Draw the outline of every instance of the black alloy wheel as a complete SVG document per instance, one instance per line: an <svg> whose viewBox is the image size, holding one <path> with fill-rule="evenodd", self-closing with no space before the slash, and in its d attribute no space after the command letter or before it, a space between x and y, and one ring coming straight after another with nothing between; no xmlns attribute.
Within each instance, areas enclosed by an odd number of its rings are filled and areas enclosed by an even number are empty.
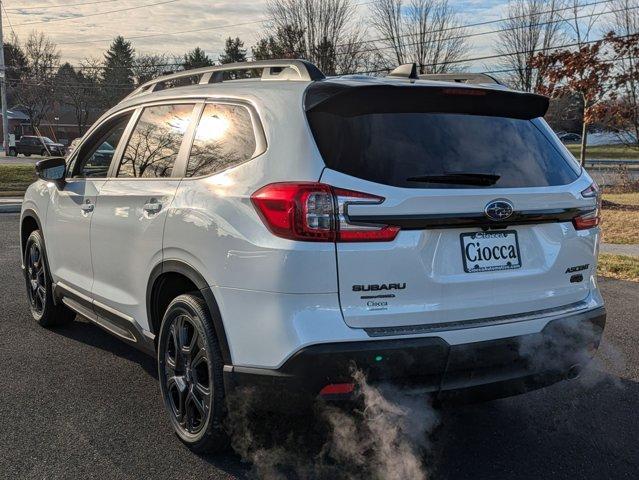
<svg viewBox="0 0 639 480"><path fill-rule="evenodd" d="M186 314L181 314L174 319L169 331L169 336L165 352L165 374L164 379L172 412L181 428L189 434L197 434L205 425L208 414L212 389L208 369L209 359L200 334L191 317Z"/></svg>
<svg viewBox="0 0 639 480"><path fill-rule="evenodd" d="M55 302L53 298L51 278L48 271L48 265L44 243L40 230L35 230L29 235L24 248L24 273L30 310L33 318L42 326L47 327L64 324L74 319L76 314L64 305L61 301Z"/></svg>
<svg viewBox="0 0 639 480"><path fill-rule="evenodd" d="M47 287L45 266L40 244L36 242L31 242L26 253L26 260L25 265L26 271L28 296L32 312L34 316L41 317L44 312L46 304L46 289Z"/></svg>
<svg viewBox="0 0 639 480"><path fill-rule="evenodd" d="M223 450L229 444L222 425L226 411L222 375L223 364L212 321L205 302L201 297L185 294L174 299L167 309L160 330L158 346L158 376L164 402L176 434L191 449L198 452Z"/></svg>

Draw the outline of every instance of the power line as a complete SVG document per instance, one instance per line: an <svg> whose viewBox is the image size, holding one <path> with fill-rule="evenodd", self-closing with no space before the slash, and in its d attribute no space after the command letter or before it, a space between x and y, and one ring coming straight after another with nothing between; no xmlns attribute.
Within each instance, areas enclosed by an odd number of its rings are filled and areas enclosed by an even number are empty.
<svg viewBox="0 0 639 480"><path fill-rule="evenodd" d="M172 32L168 32L127 36L126 38L132 40L186 34L223 29L262 23L268 19L262 18L257 20L233 24L213 26ZM454 29L472 28L523 18L527 16L514 16L501 19L479 22L452 27L448 27L429 31L428 33L439 33ZM102 39L65 42L59 42L58 45L74 45L96 43L113 40L111 38L102 38ZM578 8L582 8L610 3L615 0L600 0L580 5ZM378 42L389 39L381 37L354 42L354 44L361 44ZM537 12L535 15L539 15L551 13L553 11ZM354 6L361 6L373 3L369 1L359 4ZM573 7L565 8L553 10L555 11L561 11L574 8ZM335 47L347 46L349 44L339 44Z"/></svg>
<svg viewBox="0 0 639 480"><path fill-rule="evenodd" d="M444 41L449 41L454 40L494 34L522 29L522 27L520 26L519 26L505 28L473 33L469 33L456 36L447 37ZM582 19L596 16L607 15L639 8L639 4L637 6L588 14L574 17L573 19ZM378 47L362 50L353 53L363 53L391 49L396 47L391 45L390 46ZM418 45L425 45L437 42L439 40L429 40L431 41L416 42L404 44L401 47L406 47ZM537 23L536 26L540 27L557 23L561 23L565 22L564 18L550 21ZM353 54L352 52L337 52L336 55L342 55ZM426 34L436 33L442 30L434 30L432 31L423 32ZM462 29L467 28L467 26L456 27ZM606 0L606 2L599 2L601 3L605 3L612 0ZM501 20L503 21L509 20L507 19Z"/></svg>
<svg viewBox="0 0 639 480"><path fill-rule="evenodd" d="M42 10L59 8L77 6L100 4L117 2L123 0L100 0L96 1L81 3L64 4L52 5L40 5L25 7L9 8L8 11L12 11L19 12L26 10ZM5 13L7 10L5 8Z"/></svg>
<svg viewBox="0 0 639 480"><path fill-rule="evenodd" d="M510 57L516 55L521 55L529 52L527 51L517 51L513 52L509 52L500 54L489 55L478 57L455 60L426 64L419 64L419 67L429 67L445 65L457 64L482 60L493 59L505 57ZM536 52L541 52L586 45L599 42L603 39L599 39L595 40L578 42L549 47L541 48L537 49ZM362 74L379 73L389 71L389 67L380 69L357 72L354 74ZM615 37L619 39L632 37L639 34L639 31L631 34Z"/></svg>
<svg viewBox="0 0 639 480"><path fill-rule="evenodd" d="M180 0L166 0L150 4L129 7L107 11L90 14L76 16L42 21L30 22L23 23L14 25L17 26L24 26L38 24L58 22L67 21L96 16L127 11L144 8L162 5L172 3L179 1Z"/></svg>
<svg viewBox="0 0 639 480"><path fill-rule="evenodd" d="M497 29L483 32L479 32L466 34L448 38L447 40L451 40L498 33L517 29L521 27L509 27L507 28ZM598 12L575 17L581 19L603 14L611 14L628 10L626 9L619 9L600 13ZM103 69L108 67L99 65L85 66L70 65L75 69L80 70L90 70ZM155 67L180 67L182 63L175 62L152 65ZM386 46L384 47L377 47L359 51L358 53L377 51L393 48L392 46ZM538 27L554 23L560 23L565 20L562 19L545 22L537 23ZM604 0L591 3L583 6L590 6L604 3L608 3L612 0ZM444 29L431 30L425 33L435 33L440 32ZM501 22L520 17L509 17L499 20ZM460 59L459 62L473 61L475 59ZM418 44L419 42L404 44L404 46L410 46ZM337 55L351 54L349 52L338 52ZM509 56L516 55L519 53L515 52L508 55L499 55L502 56ZM466 28L473 25L465 25L458 28ZM108 68L128 68L123 66L121 67L116 66ZM381 40L379 39L365 41L367 42ZM637 9L639 6L629 8L632 9ZM384 71L388 69L381 69L378 71ZM528 53L523 51L521 54ZM126 39L131 39L131 36Z"/></svg>
<svg viewBox="0 0 639 480"><path fill-rule="evenodd" d="M223 25L219 25L194 29L171 32L167 32L147 34L128 36L125 37L128 39L138 39L160 37L202 32L230 28L234 27L252 25L266 22L269 18L263 17L256 20L232 24ZM57 42L58 45L71 45L96 43L113 40L110 38L103 38L101 39L76 41L70 42ZM355 7L365 6L374 2L368 1L362 3L354 4ZM602 0L608 2L614 0Z"/></svg>
<svg viewBox="0 0 639 480"><path fill-rule="evenodd" d="M444 62L433 64L421 64L420 67L429 66L433 66L447 64L460 63L466 61L474 61L489 58L495 58L506 57L524 53L526 52L509 52L507 53L473 58L464 60ZM595 43L601 41L601 39L584 42L578 42L543 48L537 50L537 52L554 50L579 46ZM122 89L130 89L133 87L129 84L122 84L106 83L108 84L90 85L79 85L78 88L85 89L100 89L106 87L118 87ZM388 67L382 69L354 72L355 75L378 73L386 72L390 70ZM519 70L515 68L508 68L510 69L490 70L482 72L472 72L475 73L505 73ZM44 84L42 82L38 83L36 82L22 81L21 85L39 86ZM639 32L635 33L616 37L617 38L628 38L639 34ZM71 85L73 84L67 83L61 85ZM627 57L631 59L632 57Z"/></svg>
<svg viewBox="0 0 639 480"><path fill-rule="evenodd" d="M193 33L230 28L234 27L250 25L263 22L267 19L263 18L262 19L234 24L222 25L194 29L184 30L173 32L167 32L151 34L146 34L129 36L125 37L130 40L168 36ZM471 28L484 25L522 18L522 16L515 16L502 19L464 25L455 28ZM109 41L113 38L102 38L102 39L65 42L58 42L57 45L74 45L96 43ZM601 0L581 5L578 7L581 8L602 4L609 3L615 0ZM385 40L382 38L377 38L375 39L363 40L360 42L356 42L356 44L363 43L368 43ZM429 33L438 33L448 30L446 29L431 30ZM356 6L364 6L373 2L365 2L360 4L356 4ZM347 44L340 44L335 47L344 46Z"/></svg>
<svg viewBox="0 0 639 480"><path fill-rule="evenodd" d="M0 6L1 4L2 8L4 11L8 22L13 35L13 36L17 38L17 36L14 29L6 9L3 3L0 0Z"/></svg>
<svg viewBox="0 0 639 480"><path fill-rule="evenodd" d="M425 32L429 34L445 32L450 30L454 30L479 27L511 20L515 20L528 18L532 16L537 16L569 10L574 10L574 6L561 8L522 15L506 17L500 19L490 20L468 24L466 24L451 26ZM582 4L577 6L577 9L580 9L592 6L596 6L602 4L606 4L616 1L614 0L598 0L593 2ZM356 44L378 42L376 41L393 40L389 37L381 37L383 38L378 38L353 42ZM404 34L397 37L400 38L413 35L414 34ZM335 47L346 46L349 44L339 44ZM592 17L593 14L587 15ZM558 21L566 21L562 19Z"/></svg>
<svg viewBox="0 0 639 480"><path fill-rule="evenodd" d="M482 60L513 56L529 53L528 51L523 51L519 52L515 52L471 58L467 58L451 61L420 65L423 66L433 66L457 63L464 63ZM518 27L510 27L502 29L498 29L485 32L472 33L450 38L451 39L462 38L499 33L520 28ZM606 12L596 13L592 13L576 17L580 19L603 14L610 14L627 10L625 9L619 9ZM89 70L102 69L107 68L104 66L71 66L78 70ZM174 62L153 65L155 67L181 67L181 63ZM580 44L568 44L542 49L537 49L538 52L548 50L563 48L578 45ZM596 5L610 2L612 0L603 0L582 5L581 7ZM357 52L360 53L374 51L391 48L393 47L377 47ZM562 19L539 23L539 26L565 21ZM376 73L388 71L388 68L381 69L357 73ZM499 22L515 19L520 17L509 17L499 20ZM473 26L478 24L469 24L457 28L465 28ZM446 29L431 30L427 33L435 33ZM377 41L380 39L373 39L365 42ZM420 42L404 45L407 46L414 45ZM582 42L581 44L597 42L595 41L589 42ZM634 9L639 8L639 6L629 8ZM339 52L338 54L345 54L345 52ZM496 21L491 21L491 23L496 23ZM487 22L480 22L484 24Z"/></svg>

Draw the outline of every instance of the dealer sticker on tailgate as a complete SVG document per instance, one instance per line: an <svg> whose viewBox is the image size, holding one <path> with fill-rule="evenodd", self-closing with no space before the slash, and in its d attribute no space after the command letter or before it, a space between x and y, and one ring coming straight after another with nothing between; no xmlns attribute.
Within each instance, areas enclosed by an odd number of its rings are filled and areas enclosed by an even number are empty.
<svg viewBox="0 0 639 480"><path fill-rule="evenodd" d="M465 272L470 273L491 271L513 269L521 268L521 260L518 243L517 232L513 230L506 231L492 231L484 232L462 233L460 236L462 251L462 259Z"/></svg>

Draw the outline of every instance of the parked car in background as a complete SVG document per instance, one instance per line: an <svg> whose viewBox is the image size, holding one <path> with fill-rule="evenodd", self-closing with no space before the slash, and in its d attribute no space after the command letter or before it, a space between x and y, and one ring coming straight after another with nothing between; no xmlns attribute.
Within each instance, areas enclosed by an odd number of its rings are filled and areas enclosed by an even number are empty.
<svg viewBox="0 0 639 480"><path fill-rule="evenodd" d="M558 134L559 139L565 144L576 143L580 142L581 140L581 135L580 135L576 133L572 133L568 132L569 133L564 133Z"/></svg>
<svg viewBox="0 0 639 480"><path fill-rule="evenodd" d="M27 156L33 155L50 156L64 156L66 153L66 148L64 145L55 142L48 137L40 136L33 136L23 135L15 144L8 149L9 156L16 156L20 154Z"/></svg>

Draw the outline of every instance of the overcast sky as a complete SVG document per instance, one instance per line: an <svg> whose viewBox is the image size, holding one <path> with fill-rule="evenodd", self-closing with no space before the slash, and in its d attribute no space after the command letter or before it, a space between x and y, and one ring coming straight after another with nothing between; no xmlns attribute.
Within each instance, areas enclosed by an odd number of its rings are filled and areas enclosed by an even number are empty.
<svg viewBox="0 0 639 480"><path fill-rule="evenodd" d="M232 1L200 0L4 0L3 24L5 36L13 30L22 40L33 30L45 32L59 45L63 60L76 64L84 57L101 57L113 37L119 34L131 40L138 53L158 53L181 54L197 46L202 47L215 61L223 48L224 39L229 36L240 36L249 51L262 31L267 0L238 0ZM451 5L457 10L463 23L472 23L502 18L508 0L450 0ZM492 47L495 38L494 34L471 38L473 56L495 53ZM363 20L368 13L370 0L352 0L356 4L362 4L356 9ZM472 28L473 33L499 28L499 24ZM180 33L188 30L201 30L193 33ZM368 37L374 37L376 33L371 30Z"/></svg>

